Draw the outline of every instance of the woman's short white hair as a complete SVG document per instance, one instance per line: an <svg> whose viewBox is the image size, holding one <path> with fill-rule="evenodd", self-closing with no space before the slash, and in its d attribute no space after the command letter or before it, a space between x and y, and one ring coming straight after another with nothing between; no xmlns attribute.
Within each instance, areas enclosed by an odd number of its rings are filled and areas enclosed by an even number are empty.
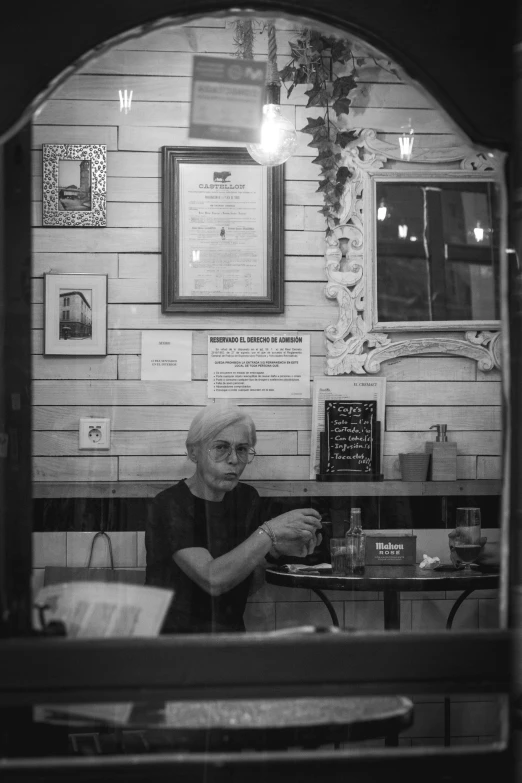
<svg viewBox="0 0 522 783"><path fill-rule="evenodd" d="M254 448L257 438L255 424L250 416L237 406L223 403L213 403L197 413L192 421L186 439L186 445L188 453L193 448L211 440L226 428L237 423L244 423L247 427L249 438L249 444Z"/></svg>

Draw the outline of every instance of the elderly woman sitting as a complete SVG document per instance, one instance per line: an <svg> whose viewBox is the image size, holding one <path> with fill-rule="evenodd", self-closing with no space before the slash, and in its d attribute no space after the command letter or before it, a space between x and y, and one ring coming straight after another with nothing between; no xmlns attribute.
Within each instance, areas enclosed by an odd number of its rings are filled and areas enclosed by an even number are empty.
<svg viewBox="0 0 522 783"><path fill-rule="evenodd" d="M174 596L162 632L173 633L245 631L243 616L253 572L269 554L276 557L283 554L301 557L311 553L320 541L321 514L311 508L292 510L263 523L260 512L260 498L255 488L238 482L246 466L255 456L256 432L253 420L238 407L215 404L207 407L194 417L185 442L189 458L196 466L194 474L160 493L154 500L145 535L147 557L146 584L174 589Z"/></svg>

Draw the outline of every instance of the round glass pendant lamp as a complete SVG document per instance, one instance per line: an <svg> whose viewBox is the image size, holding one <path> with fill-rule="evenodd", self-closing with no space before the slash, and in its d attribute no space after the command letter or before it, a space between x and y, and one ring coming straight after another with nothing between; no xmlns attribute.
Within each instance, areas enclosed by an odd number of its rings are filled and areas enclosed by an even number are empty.
<svg viewBox="0 0 522 783"><path fill-rule="evenodd" d="M280 165L290 158L297 150L298 144L298 137L294 125L281 114L280 99L280 87L281 83L277 69L277 58L276 33L274 24L270 23L268 27L268 60L266 90L266 102L263 108L263 116L260 143L247 145L247 151L256 162L264 166L271 166Z"/></svg>
<svg viewBox="0 0 522 783"><path fill-rule="evenodd" d="M253 159L258 163L265 166L273 166L282 164L287 160L297 151L298 143L297 133L292 123L281 114L281 107L274 103L268 103L263 106L263 120L261 128L261 140L259 144L247 144L247 150Z"/></svg>

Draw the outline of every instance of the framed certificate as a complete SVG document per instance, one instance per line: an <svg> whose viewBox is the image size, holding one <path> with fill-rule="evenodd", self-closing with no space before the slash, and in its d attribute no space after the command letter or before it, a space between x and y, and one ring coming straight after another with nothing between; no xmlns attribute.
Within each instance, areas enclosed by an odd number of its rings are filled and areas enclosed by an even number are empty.
<svg viewBox="0 0 522 783"><path fill-rule="evenodd" d="M283 287L283 166L263 167L256 163L244 148L190 147L162 147L163 220L162 225L162 312L280 313L284 310Z"/></svg>

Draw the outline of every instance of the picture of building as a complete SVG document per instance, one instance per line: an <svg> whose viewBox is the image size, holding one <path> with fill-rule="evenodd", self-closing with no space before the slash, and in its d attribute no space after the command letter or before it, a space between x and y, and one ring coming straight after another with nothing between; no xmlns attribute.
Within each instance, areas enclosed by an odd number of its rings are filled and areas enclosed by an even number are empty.
<svg viewBox="0 0 522 783"><path fill-rule="evenodd" d="M91 291L60 291L59 320L60 318L59 336L61 340L74 339L90 339L92 336L92 309L89 301L91 297Z"/></svg>
<svg viewBox="0 0 522 783"><path fill-rule="evenodd" d="M87 211L91 209L91 164L89 160L61 160L59 164L58 203L59 210Z"/></svg>

